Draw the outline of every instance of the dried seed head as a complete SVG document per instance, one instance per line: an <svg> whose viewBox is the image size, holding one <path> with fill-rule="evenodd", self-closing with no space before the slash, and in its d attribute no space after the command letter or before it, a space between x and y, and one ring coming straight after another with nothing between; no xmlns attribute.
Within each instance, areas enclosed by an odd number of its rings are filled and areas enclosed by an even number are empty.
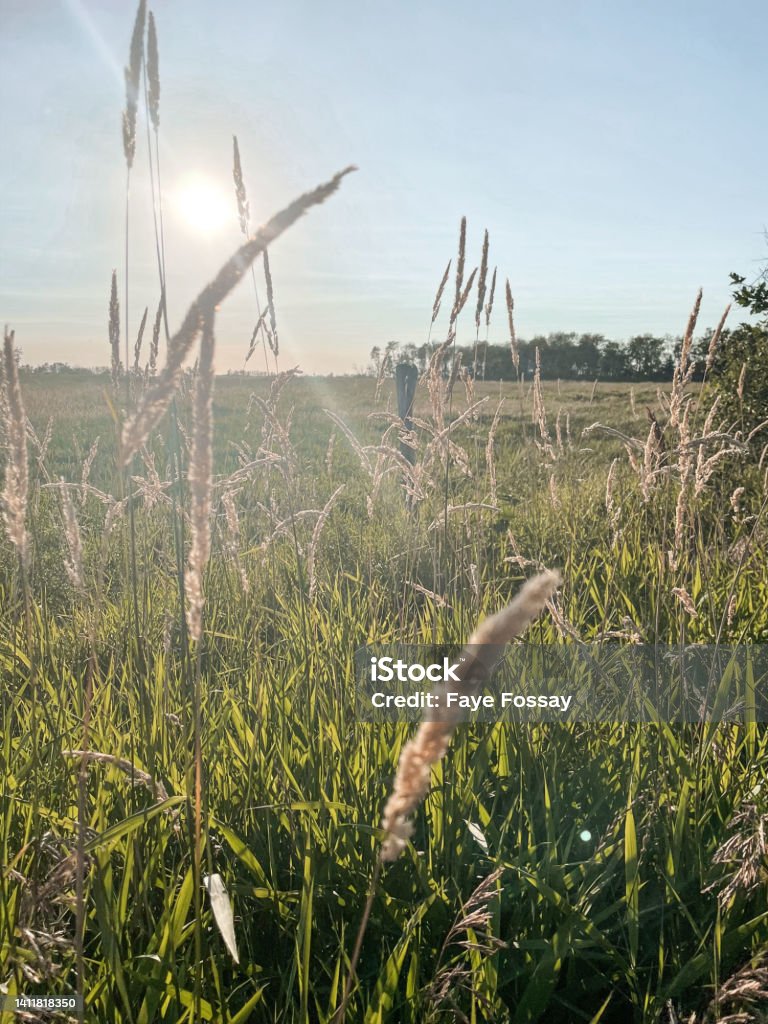
<svg viewBox="0 0 768 1024"><path fill-rule="evenodd" d="M444 756L448 748L459 714L446 711L438 721L423 721L414 737L402 750L392 792L383 811L382 828L387 834L380 851L380 858L382 862L394 861L403 850L414 828L410 816L428 793L432 766ZM526 582L508 606L485 620L475 629L463 654L461 673L466 665L470 675L462 674L458 688L473 692L477 685L477 677L486 678L506 644L521 632L544 608L562 580L558 572L544 572Z"/></svg>
<svg viewBox="0 0 768 1024"><path fill-rule="evenodd" d="M148 307L145 308L134 347L134 365L133 369L135 374L139 374L139 366L143 336L146 325L148 313Z"/></svg>
<svg viewBox="0 0 768 1024"><path fill-rule="evenodd" d="M747 363L744 362L741 368L737 384L737 396L740 403L743 402L744 389L746 378Z"/></svg>
<svg viewBox="0 0 768 1024"><path fill-rule="evenodd" d="M486 228L484 235L484 239L482 251L478 285L477 306L476 304L475 319L476 327L479 331L481 316L484 306L486 291L486 284L488 268L489 234Z"/></svg>
<svg viewBox="0 0 768 1024"><path fill-rule="evenodd" d="M433 304L431 324L434 324L439 312L443 293L446 285L452 261L453 260L449 260L437 291Z"/></svg>
<svg viewBox="0 0 768 1024"><path fill-rule="evenodd" d="M215 343L214 339L212 317L207 317L204 322L200 352L198 372L195 384L193 437L188 476L190 500L191 543L187 578L188 608L188 622L191 638L198 643L202 636L202 613L204 600L202 585L203 573L209 557L211 536L210 521L212 481L212 398L214 378L213 361Z"/></svg>
<svg viewBox="0 0 768 1024"><path fill-rule="evenodd" d="M252 356L256 348L259 331L262 329L268 310L264 308L253 330L248 349L244 363L245 367Z"/></svg>
<svg viewBox="0 0 768 1024"><path fill-rule="evenodd" d="M233 137L233 176L235 187L240 227L243 234L247 239L249 233L249 223L250 213L248 200L243 178L238 141L236 134Z"/></svg>
<svg viewBox="0 0 768 1024"><path fill-rule="evenodd" d="M518 378L519 376L519 354L514 323L514 301L509 280L507 277L505 289L511 351L512 359Z"/></svg>
<svg viewBox="0 0 768 1024"><path fill-rule="evenodd" d="M465 305L467 301L477 274L477 268L474 268L472 271L459 299L459 303L455 310L455 316L458 317Z"/></svg>
<svg viewBox="0 0 768 1024"><path fill-rule="evenodd" d="M677 587L671 591L678 599L689 615L693 618L699 617L698 616L692 597L685 588Z"/></svg>
<svg viewBox="0 0 768 1024"><path fill-rule="evenodd" d="M148 368L150 376L154 376L157 368L157 359L159 348L159 341L164 299L164 289L163 289L154 320Z"/></svg>
<svg viewBox="0 0 768 1024"><path fill-rule="evenodd" d="M455 320L458 314L459 305L463 284L466 249L466 215L461 219L458 255L455 282L455 294L453 308L451 314L451 324Z"/></svg>
<svg viewBox="0 0 768 1024"><path fill-rule="evenodd" d="M130 47L129 63L124 72L126 91L126 108L123 114L123 145L126 164L129 170L132 166L135 154L136 138L136 120L141 70L144 53L143 41L146 11L146 0L140 0L133 29Z"/></svg>
<svg viewBox="0 0 768 1024"><path fill-rule="evenodd" d="M151 122L156 132L159 130L159 105L160 93L159 64L157 38L154 14L150 11L148 21L147 48L148 103Z"/></svg>
<svg viewBox="0 0 768 1024"><path fill-rule="evenodd" d="M26 528L26 517L29 486L26 429L26 418L20 386L15 346L15 333L6 327L4 333L3 370L3 416L7 455L4 486L1 497L2 513L9 539L16 548L22 567L26 569L28 556L28 536Z"/></svg>
<svg viewBox="0 0 768 1024"><path fill-rule="evenodd" d="M263 264L265 277L267 296L267 303L269 312L271 329L269 335L269 342L274 356L277 357L279 350L279 346L275 313L272 274L271 274L268 249L265 249L263 255Z"/></svg>
<svg viewBox="0 0 768 1024"><path fill-rule="evenodd" d="M720 338L727 318L731 308L730 302L726 307L718 324L710 340L707 353L705 365L706 372L711 368Z"/></svg>
<svg viewBox="0 0 768 1024"><path fill-rule="evenodd" d="M485 308L485 322L487 328L489 326L494 300L497 275L497 268L494 266L491 283L488 302Z"/></svg>
<svg viewBox="0 0 768 1024"><path fill-rule="evenodd" d="M82 552L82 543L80 529L70 491L62 477L59 486L61 500L65 539L68 551L68 557L65 561L65 568L70 581L77 592L82 595L85 591L83 575Z"/></svg>
<svg viewBox="0 0 768 1024"><path fill-rule="evenodd" d="M116 270L112 271L111 288L109 308L109 339L111 351L111 368L113 389L117 390L122 368L120 356L120 314L117 287Z"/></svg>

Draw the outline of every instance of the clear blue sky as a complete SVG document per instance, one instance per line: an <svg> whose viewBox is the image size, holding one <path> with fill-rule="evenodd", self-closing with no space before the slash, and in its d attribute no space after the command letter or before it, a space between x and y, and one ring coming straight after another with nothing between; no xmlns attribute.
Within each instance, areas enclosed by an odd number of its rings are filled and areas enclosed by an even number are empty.
<svg viewBox="0 0 768 1024"><path fill-rule="evenodd" d="M190 300L239 241L231 177L231 136L238 134L253 217L259 223L287 201L352 161L360 168L332 201L312 213L274 245L272 263L284 365L338 373L365 364L373 344L425 341L435 287L455 247L460 216L469 217L469 267L478 262L483 228L491 232L491 261L513 283L519 335L570 329L623 338L645 331L678 333L683 327L698 286L705 288L701 326L715 323L729 297L728 272L755 274L765 254L767 144L766 4L751 0L733 6L710 0L527 3L343 2L155 0L161 67L161 123L171 321L177 325ZM24 360L107 364L106 315L111 269L122 275L124 167L120 131L123 79L135 5L121 0L0 0L0 125L5 146L0 168L0 319L15 326ZM132 193L131 323L158 297L146 169L143 113ZM192 172L206 175L232 197L231 222L205 236L176 213L173 194ZM240 366L255 318L253 291L244 282L219 314L217 370ZM507 339L501 302L490 339ZM473 329L469 315L459 341L468 341Z"/></svg>

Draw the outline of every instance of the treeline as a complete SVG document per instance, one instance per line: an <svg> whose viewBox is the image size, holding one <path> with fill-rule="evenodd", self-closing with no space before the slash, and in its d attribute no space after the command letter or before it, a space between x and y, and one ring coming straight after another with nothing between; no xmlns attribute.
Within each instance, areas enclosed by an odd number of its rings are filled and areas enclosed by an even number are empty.
<svg viewBox="0 0 768 1024"><path fill-rule="evenodd" d="M675 360L682 344L682 338L647 334L637 335L624 342L619 342L594 333L555 332L516 342L520 377L531 378L535 370L537 348L540 356L542 379L575 379L623 381L671 381ZM461 358L462 364L479 379L498 380L515 380L517 376L510 344L457 345L444 363L444 372L450 373L454 358ZM377 346L371 350L368 372L375 376L392 374L397 363L411 363L423 373L437 344L416 346L392 341L383 349ZM708 329L693 343L694 380L702 380L713 329Z"/></svg>

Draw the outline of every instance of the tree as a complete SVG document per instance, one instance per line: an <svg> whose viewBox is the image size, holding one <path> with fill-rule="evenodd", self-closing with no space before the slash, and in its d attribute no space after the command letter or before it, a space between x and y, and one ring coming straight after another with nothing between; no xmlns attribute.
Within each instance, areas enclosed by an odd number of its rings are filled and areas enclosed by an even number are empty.
<svg viewBox="0 0 768 1024"><path fill-rule="evenodd" d="M607 340L603 346L601 355L600 370L600 376L606 379L621 381L626 379L630 374L627 347L613 340Z"/></svg>
<svg viewBox="0 0 768 1024"><path fill-rule="evenodd" d="M666 345L666 339L649 334L644 334L632 337L627 345L627 354L629 366L632 375L640 379L653 380L663 379L664 373L664 352Z"/></svg>
<svg viewBox="0 0 768 1024"><path fill-rule="evenodd" d="M735 329L725 332L715 354L710 379L720 398L720 407L732 427L740 430L745 438L768 417L768 263L753 284L747 284L744 277L735 273L730 273L734 301L753 316L758 318L756 322L743 322ZM761 432L753 439L755 447L765 443L765 432Z"/></svg>
<svg viewBox="0 0 768 1024"><path fill-rule="evenodd" d="M574 355L577 373L581 378L593 379L599 375L601 360L601 350L605 343L605 339L602 335L586 333L579 336Z"/></svg>

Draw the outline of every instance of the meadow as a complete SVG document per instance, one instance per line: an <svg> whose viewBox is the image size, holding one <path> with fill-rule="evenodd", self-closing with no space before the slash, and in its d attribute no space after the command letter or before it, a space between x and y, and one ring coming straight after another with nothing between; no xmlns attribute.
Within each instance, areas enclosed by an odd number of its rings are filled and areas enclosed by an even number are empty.
<svg viewBox="0 0 768 1024"><path fill-rule="evenodd" d="M379 855L381 814L410 725L359 723L353 712L353 654L367 641L464 642L476 621L506 604L525 579L543 567L558 567L565 581L555 600L526 636L542 642L766 639L765 478L738 450L728 451L698 493L691 477L681 534L675 539L680 457L653 478L646 406L669 419L670 387L537 382L441 386L435 408L424 383L415 407L416 468L424 466L438 416L455 425L413 508L405 498L391 379L219 377L215 382L212 550L204 576L203 632L195 655L180 612L174 519L188 497L173 476L173 425L164 421L133 464L134 548L118 464L113 392L109 375L20 375L29 422L29 619L13 546L2 538L2 977L5 991L70 992L81 972L88 1021L331 1021L340 1006L354 940ZM506 724L460 726L447 757L433 767L432 784L406 853L380 873L344 1019L351 1021L614 1021L764 1019L767 924L764 833L767 735L762 725ZM220 875L232 904L236 964L195 871L196 850L205 876ZM177 416L184 462L194 404L188 376L178 394ZM705 392L688 385L691 432L706 419ZM677 440L666 423L666 450Z"/></svg>
<svg viewBox="0 0 768 1024"><path fill-rule="evenodd" d="M216 1021L225 1024L435 1024L439 1022L733 1024L768 1021L768 732L761 722L504 721L457 725L427 748L425 725L364 723L355 712L355 652L367 644L461 645L520 593L541 587L535 609L510 632L545 645L765 643L768 638L768 471L763 427L744 415L745 363L725 417L713 362L722 327L697 340L698 293L668 385L548 380L546 363L508 383L484 381L456 358L457 342L508 336L512 363L520 371L510 284L495 310L487 231L477 269L466 267L466 219L435 299L411 421L398 416L391 369L380 360L378 377L309 378L282 364L269 247L302 216L342 187L348 167L253 230L236 137L232 175L243 243L193 301L180 325L168 324L160 167L158 46L154 17L140 0L128 56L122 142L126 170L124 274L113 272L104 355L112 372L33 373L17 365L24 338L5 328L0 390L0 996L79 994L84 1007L62 1013L0 1011L1 1021L60 1019L115 1024ZM138 326L130 276L131 175L139 141L149 164L158 269L157 306ZM264 375L216 375L215 319L222 301L251 270L257 320L245 357L268 367ZM704 380L694 384L692 352L705 353ZM147 123L146 153L138 127L140 100Z"/></svg>

